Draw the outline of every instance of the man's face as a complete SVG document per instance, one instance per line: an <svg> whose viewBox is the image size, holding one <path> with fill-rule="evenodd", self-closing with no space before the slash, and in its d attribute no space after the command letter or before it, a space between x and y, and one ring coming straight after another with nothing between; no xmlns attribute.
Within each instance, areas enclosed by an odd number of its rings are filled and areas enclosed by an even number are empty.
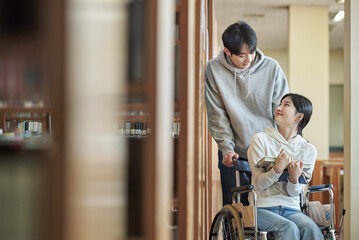
<svg viewBox="0 0 359 240"><path fill-rule="evenodd" d="M238 56L230 53L230 51L226 48L224 48L225 53L229 56L232 62L235 67L240 69L244 69L248 68L251 64L256 55L256 53L255 51L251 52L251 50L247 43L244 43Z"/></svg>

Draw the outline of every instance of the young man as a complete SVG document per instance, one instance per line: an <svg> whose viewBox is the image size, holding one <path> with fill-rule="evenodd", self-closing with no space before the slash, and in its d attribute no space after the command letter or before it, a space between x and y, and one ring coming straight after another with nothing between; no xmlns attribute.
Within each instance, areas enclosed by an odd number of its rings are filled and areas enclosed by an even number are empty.
<svg viewBox="0 0 359 240"><path fill-rule="evenodd" d="M232 161L233 156L239 160L238 162L241 173L240 181L241 185L249 185L251 176L247 158L247 151L251 138L255 133L263 131L268 126L274 126L273 118L275 110L284 94L288 93L288 85L284 74L279 64L273 59L264 55L257 47L257 39L256 34L252 28L246 23L241 21L231 25L223 32L222 37L224 48L217 57L208 62L205 72L205 95L209 125L211 133L218 145L219 151L219 166L221 177L223 200L223 205L232 203L232 197L231 188L235 187L235 178ZM241 201L244 205L248 205L248 197L242 194Z"/></svg>

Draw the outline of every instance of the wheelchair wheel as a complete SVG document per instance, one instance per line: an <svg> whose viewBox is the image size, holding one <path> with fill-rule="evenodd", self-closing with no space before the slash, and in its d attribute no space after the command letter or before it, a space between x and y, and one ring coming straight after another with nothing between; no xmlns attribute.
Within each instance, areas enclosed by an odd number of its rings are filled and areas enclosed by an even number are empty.
<svg viewBox="0 0 359 240"><path fill-rule="evenodd" d="M237 211L232 205L225 205L216 215L212 223L209 238L211 240L244 240L244 233L242 224L239 213Z"/></svg>
<svg viewBox="0 0 359 240"><path fill-rule="evenodd" d="M335 229L328 229L324 235L325 238L323 239L328 240L336 240L337 238L335 234Z"/></svg>

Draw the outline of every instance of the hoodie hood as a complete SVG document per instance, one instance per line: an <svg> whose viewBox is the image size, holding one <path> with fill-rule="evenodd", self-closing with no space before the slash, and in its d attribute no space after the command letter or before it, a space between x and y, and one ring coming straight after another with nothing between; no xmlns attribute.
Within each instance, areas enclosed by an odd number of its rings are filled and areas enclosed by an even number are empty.
<svg viewBox="0 0 359 240"><path fill-rule="evenodd" d="M276 153L272 153L272 157L276 157L279 153L281 149L285 149L287 154L288 154L294 157L294 159L299 160L297 159L305 160L305 156L306 154L303 149L306 149L305 145L310 145L301 135L297 134L297 136L289 140L286 140L280 133L277 128L274 128L268 127L266 128L265 128L264 132L272 141L277 142L277 148L278 149L274 148L272 150L276 149Z"/></svg>
<svg viewBox="0 0 359 240"><path fill-rule="evenodd" d="M297 135L296 137L289 140L286 140L280 133L277 128L272 128L268 127L263 131L269 136L282 144L292 144L306 142L300 135Z"/></svg>
<svg viewBox="0 0 359 240"><path fill-rule="evenodd" d="M237 81L241 81L242 82L238 85L246 86L246 97L247 99L250 94L250 76L260 65L263 61L264 57L264 55L258 48L256 51L256 55L254 59L251 64L251 66L245 69L240 69L234 66L230 59L224 51L223 49L218 56L219 59L222 65L230 71L232 72L233 76L233 94L236 95L237 87Z"/></svg>

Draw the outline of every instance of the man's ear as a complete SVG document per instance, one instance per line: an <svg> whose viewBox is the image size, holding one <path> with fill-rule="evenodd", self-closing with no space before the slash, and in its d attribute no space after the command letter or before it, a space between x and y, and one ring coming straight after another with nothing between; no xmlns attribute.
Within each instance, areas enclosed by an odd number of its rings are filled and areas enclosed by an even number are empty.
<svg viewBox="0 0 359 240"><path fill-rule="evenodd" d="M230 57L231 56L231 52L225 47L224 48L224 52Z"/></svg>

